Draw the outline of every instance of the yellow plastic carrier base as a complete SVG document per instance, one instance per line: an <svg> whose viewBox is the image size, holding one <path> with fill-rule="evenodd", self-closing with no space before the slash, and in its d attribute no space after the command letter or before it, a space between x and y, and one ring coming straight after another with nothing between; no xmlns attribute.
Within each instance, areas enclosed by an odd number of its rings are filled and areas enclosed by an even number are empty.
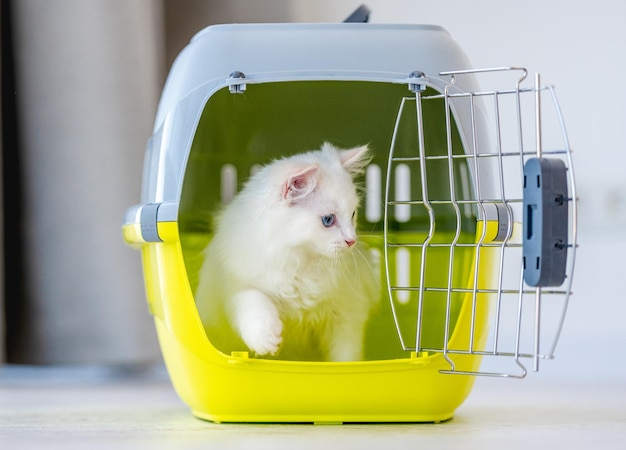
<svg viewBox="0 0 626 450"><path fill-rule="evenodd" d="M176 391L197 417L216 422L286 422L309 423L410 422L438 422L450 419L456 409L470 393L474 380L472 376L440 374L440 370L447 370L451 367L441 354L419 355L412 353L409 358L343 363L280 361L249 358L246 353L227 355L216 350L207 339L196 309L184 264L177 223L159 223L159 234L164 242L140 244L143 260L148 302L153 315L166 365ZM470 335L471 293L461 309L450 347L466 347ZM489 302L482 298L474 312L479 320L475 320L477 345L484 341L485 325ZM459 355L454 359L458 370L477 371L480 364L480 357L475 355ZM125 241L132 245L142 242L139 226L127 224L124 228ZM483 261L488 265L488 251Z"/></svg>

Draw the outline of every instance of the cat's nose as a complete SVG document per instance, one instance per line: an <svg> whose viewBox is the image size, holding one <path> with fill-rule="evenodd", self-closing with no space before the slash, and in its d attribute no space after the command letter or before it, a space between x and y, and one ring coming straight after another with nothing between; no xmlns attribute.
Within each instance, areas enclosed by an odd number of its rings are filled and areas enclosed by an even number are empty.
<svg viewBox="0 0 626 450"><path fill-rule="evenodd" d="M356 241L352 239L349 239L345 240L345 241L348 247L350 247L354 245Z"/></svg>

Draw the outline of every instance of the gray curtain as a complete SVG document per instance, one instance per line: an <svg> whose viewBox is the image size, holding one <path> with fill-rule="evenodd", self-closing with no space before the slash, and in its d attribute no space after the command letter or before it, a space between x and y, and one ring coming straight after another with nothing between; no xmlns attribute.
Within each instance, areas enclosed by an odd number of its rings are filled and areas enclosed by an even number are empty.
<svg viewBox="0 0 626 450"><path fill-rule="evenodd" d="M13 14L17 101L23 188L24 302L20 310L19 327L12 327L10 357L14 362L37 363L138 363L155 359L158 354L152 323L145 304L139 255L123 245L120 226L124 208L138 201L144 148L158 99L163 69L161 63L162 43L160 2L148 0L20 0L12 3Z"/></svg>
<svg viewBox="0 0 626 450"><path fill-rule="evenodd" d="M22 203L19 227L22 238L20 258L23 264L20 298L11 298L7 345L9 363L50 364L77 363L116 364L141 364L161 361L153 325L147 309L139 253L123 245L120 229L124 210L139 201L144 150L166 73L175 56L196 32L211 23L289 21L289 1L127 0L15 0L11 2Z"/></svg>

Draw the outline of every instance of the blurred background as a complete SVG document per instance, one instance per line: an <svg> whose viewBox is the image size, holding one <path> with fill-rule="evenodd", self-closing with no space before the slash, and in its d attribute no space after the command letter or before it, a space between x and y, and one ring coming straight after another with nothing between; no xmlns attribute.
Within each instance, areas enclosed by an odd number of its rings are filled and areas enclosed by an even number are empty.
<svg viewBox="0 0 626 450"><path fill-rule="evenodd" d="M542 74L542 82L555 85L572 145L580 200L579 248L574 284L574 294L555 362L544 364L542 371L557 377L625 377L626 363L618 356L626 343L626 289L620 284L626 277L626 155L619 136L626 123L626 92L620 89L622 74L626 73L626 3L622 0L596 0L583 8L565 0L523 0L515 3L492 0L429 2L415 0L319 1L295 0L0 0L2 63L2 228L2 296L0 300L0 361L11 364L47 365L72 364L135 366L162 364L154 327L145 302L139 253L124 246L120 229L125 209L139 202L144 151L168 69L176 55L196 32L210 24L244 22L340 22L364 2L371 10L371 23L424 23L442 25L463 48L475 68L517 65Z"/></svg>

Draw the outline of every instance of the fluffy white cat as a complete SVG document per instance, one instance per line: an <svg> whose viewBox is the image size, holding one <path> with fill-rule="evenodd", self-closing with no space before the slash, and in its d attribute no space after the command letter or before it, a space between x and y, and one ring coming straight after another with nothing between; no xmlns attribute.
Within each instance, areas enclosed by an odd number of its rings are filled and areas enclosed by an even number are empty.
<svg viewBox="0 0 626 450"><path fill-rule="evenodd" d="M353 179L362 172L372 157L367 147L340 150L326 142L320 150L299 154L270 163L250 178L241 191L223 210L217 218L215 235L205 251L196 294L196 303L208 337L215 346L223 352L238 351L248 349L258 356L273 355L282 359L336 361L352 361L362 359L364 329L372 307L377 301L380 292L378 262L372 260L371 252L360 250L356 230L356 221L359 198Z"/></svg>

